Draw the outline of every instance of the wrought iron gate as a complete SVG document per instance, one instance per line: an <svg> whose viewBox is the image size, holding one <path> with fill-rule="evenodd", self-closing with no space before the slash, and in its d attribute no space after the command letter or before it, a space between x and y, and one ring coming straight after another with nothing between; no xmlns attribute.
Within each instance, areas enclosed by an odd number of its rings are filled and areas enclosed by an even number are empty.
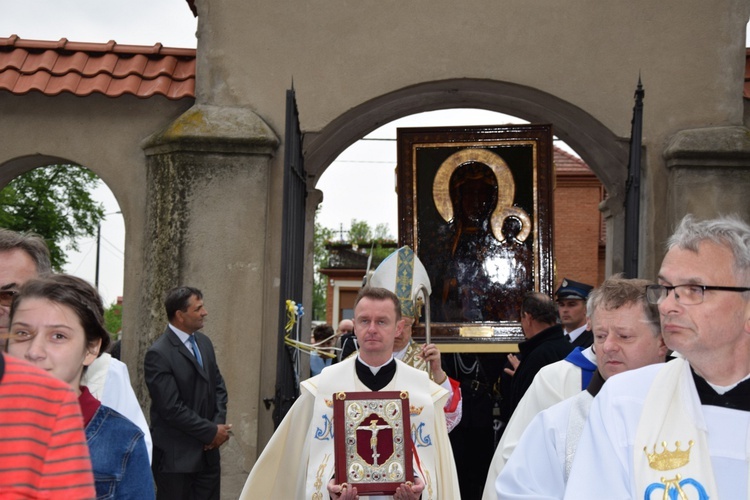
<svg viewBox="0 0 750 500"><path fill-rule="evenodd" d="M293 362L294 349L285 345L284 341L286 320L285 307L287 298L301 303L303 290L304 245L305 216L307 191L302 148L302 138L294 88L286 92L285 159L284 163L282 236L280 286L279 321L276 382L273 413L274 427L278 426L299 394L299 378Z"/></svg>

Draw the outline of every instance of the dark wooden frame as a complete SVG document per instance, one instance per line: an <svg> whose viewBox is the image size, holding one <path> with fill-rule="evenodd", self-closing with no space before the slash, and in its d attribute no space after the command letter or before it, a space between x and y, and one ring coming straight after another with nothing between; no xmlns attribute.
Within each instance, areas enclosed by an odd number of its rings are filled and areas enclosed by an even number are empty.
<svg viewBox="0 0 750 500"><path fill-rule="evenodd" d="M532 231L528 238L533 248L533 283L526 283L528 291L538 291L552 296L554 284L554 261L552 244L553 226L553 206L554 172L552 150L552 125L505 125L501 126L466 127L407 128L398 129L398 156L397 177L399 200L399 245L409 245L421 259L419 235L420 223L435 215L428 210L420 214L417 192L425 194L427 185L433 184L440 162L418 161L426 152L433 156L447 156L462 149L487 149L504 158L512 148L526 148L523 154L531 155L533 172L529 173L536 182L531 186L532 192L523 192L526 199L534 199L531 207ZM519 320L508 321L468 322L431 322L431 332L433 341L441 343L512 343L524 340ZM414 336L418 339L424 339L424 326L418 323L415 327ZM507 162L508 167L513 171L525 167ZM433 311L436 291L433 286Z"/></svg>
<svg viewBox="0 0 750 500"><path fill-rule="evenodd" d="M352 487L356 487L360 496L377 495L393 495L398 487L414 477L413 461L413 447L411 435L410 412L408 393L395 391L373 392L342 392L334 394L333 405L335 472L338 484L345 482ZM404 475L404 480L395 482L386 480L374 481L361 481L350 478L348 473L349 465L349 459L346 448L347 435L346 430L348 426L353 425L346 411L346 402L355 401L380 401L385 401L384 405L391 401L395 402L400 406L401 414L400 422L402 427L403 437L403 442L399 445L394 444L394 455L400 447L403 453L401 457L397 456L390 462L397 462L401 465ZM369 410L376 414L375 410Z"/></svg>

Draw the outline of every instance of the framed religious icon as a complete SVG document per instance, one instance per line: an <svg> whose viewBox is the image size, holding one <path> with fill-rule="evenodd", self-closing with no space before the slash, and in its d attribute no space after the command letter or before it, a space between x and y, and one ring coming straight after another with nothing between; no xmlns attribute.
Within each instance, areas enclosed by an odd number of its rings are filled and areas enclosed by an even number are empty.
<svg viewBox="0 0 750 500"><path fill-rule="evenodd" d="M445 343L469 343L518 342L524 339L520 326L520 307L526 292L537 291L551 295L554 285L552 244L553 202L552 130L550 125L507 125L501 126L426 128L398 128L398 163L399 245L410 245L423 264L431 281L430 319L432 341ZM424 328L417 325L413 335L418 338L424 335Z"/></svg>
<svg viewBox="0 0 750 500"><path fill-rule="evenodd" d="M392 495L400 485L413 480L412 445L410 422L410 411L408 393L395 391L374 392L341 392L334 394L333 403L335 471L337 483L346 483L357 488L359 495Z"/></svg>

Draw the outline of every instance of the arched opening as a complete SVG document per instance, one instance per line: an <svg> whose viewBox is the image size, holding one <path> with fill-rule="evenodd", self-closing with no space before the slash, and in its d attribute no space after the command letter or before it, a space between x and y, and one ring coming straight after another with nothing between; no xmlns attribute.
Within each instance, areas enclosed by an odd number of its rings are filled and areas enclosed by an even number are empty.
<svg viewBox="0 0 750 500"><path fill-rule="evenodd" d="M459 79L424 83L380 96L351 109L334 120L319 132L306 134L305 141L306 170L315 184L325 170L341 152L353 143L384 124L406 116L428 111L456 108L478 108L514 116L532 123L551 123L556 135L577 152L603 183L612 197L620 197L624 189L628 156L627 144L594 117L575 105L542 91L513 83L470 79Z"/></svg>
<svg viewBox="0 0 750 500"><path fill-rule="evenodd" d="M77 276L95 285L102 296L107 326L114 340L120 340L122 320L122 300L124 285L125 229L123 216L115 196L104 181L93 171L65 158L41 155L34 155L13 159L0 166L3 173L0 209L4 227L20 231L33 231L47 239L51 250L54 270Z"/></svg>
<svg viewBox="0 0 750 500"><path fill-rule="evenodd" d="M529 123L521 118L482 109L445 109L406 116L381 126L343 151L319 178L316 187L322 197L316 220L316 236L319 240L321 231L333 244L329 246L333 264L324 274L316 276L314 295L319 303L322 295L327 295L326 317L320 317L321 305L314 303L315 319L336 323L351 316L351 307L364 272L351 269L358 262L363 265L367 257L356 259L352 252L366 253L369 249L351 247L354 238L346 234L355 219L357 227L365 221L373 231L374 239L395 242L398 238L397 199L395 181L396 155L396 128L403 127L472 126ZM556 283L565 277L597 285L605 277L605 232L599 207L606 193L604 186L572 148L556 137L554 143L554 160L556 168L555 211L555 260L558 273ZM325 267L318 255L320 244L316 244L316 268ZM389 232L384 232L381 226L388 226ZM338 270L339 266L350 271Z"/></svg>
<svg viewBox="0 0 750 500"><path fill-rule="evenodd" d="M532 123L551 123L555 135L574 150L592 171L607 191L612 209L603 215L607 220L607 244L603 276L617 268L613 254L620 251L612 236L621 233L623 225L621 204L627 167L627 143L617 137L597 120L582 110L556 97L522 86L496 82L459 80L451 82L438 82L401 90L373 100L349 111L332 122L319 133L306 136L306 166L312 188L308 208L314 210L320 200L325 205L327 197L325 173L335 159L361 138L390 139L376 134L384 124L428 111L470 107L510 115ZM454 431L451 437L457 462L466 465L459 468L459 477L467 491L461 494L468 497L481 492L485 471L494 450L493 442L497 439L495 424L508 417L506 410L496 423L490 416L494 410L481 406L479 401L492 400L491 392L477 394L476 405L469 401L469 413L486 417L479 423L468 420ZM443 352L443 369L462 384L463 394L469 394L473 383L499 386L505 355L497 352L452 351L446 348ZM348 287L352 296L362 280L330 276L327 280L328 292L334 294L334 304L328 304L329 320L335 328L347 307L339 292ZM359 170L347 169L348 174L337 176L348 181L348 192L353 195L338 211L358 219L359 214L350 207L366 199L373 184L361 178ZM396 221L396 194L392 192L377 206L371 201L369 212L377 211L379 217L376 222ZM396 149L394 140L392 157L384 159L374 155L368 158L370 167L382 167L385 185L389 176L393 185ZM598 198L584 217L598 221L600 216ZM432 125L483 125L473 119L467 123L445 122ZM489 119L497 124L508 123L508 119L498 120L491 115ZM560 231L555 219L556 240ZM509 394L507 386L500 391ZM560 205L556 192L555 203ZM562 276L558 270L558 283ZM383 218L389 210L391 215Z"/></svg>

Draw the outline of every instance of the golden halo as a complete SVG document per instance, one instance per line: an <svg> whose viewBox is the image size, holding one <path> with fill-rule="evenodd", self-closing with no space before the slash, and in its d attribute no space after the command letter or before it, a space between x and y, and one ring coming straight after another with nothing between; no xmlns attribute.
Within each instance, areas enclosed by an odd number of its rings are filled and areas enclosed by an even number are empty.
<svg viewBox="0 0 750 500"><path fill-rule="evenodd" d="M514 217L518 218L522 226L517 238L521 242L525 241L531 231L531 220L524 210L513 206L513 202L515 194L515 184L512 173L504 160L498 155L486 149L474 148L467 148L454 153L443 162L436 173L433 184L433 200L440 215L445 221L450 223L454 219L453 207L450 197L449 185L451 176L455 170L469 162L477 162L487 165L494 173L497 183L498 194L496 206L491 216L491 224L492 232L496 239L501 242L505 239L502 233L502 225L507 217Z"/></svg>

